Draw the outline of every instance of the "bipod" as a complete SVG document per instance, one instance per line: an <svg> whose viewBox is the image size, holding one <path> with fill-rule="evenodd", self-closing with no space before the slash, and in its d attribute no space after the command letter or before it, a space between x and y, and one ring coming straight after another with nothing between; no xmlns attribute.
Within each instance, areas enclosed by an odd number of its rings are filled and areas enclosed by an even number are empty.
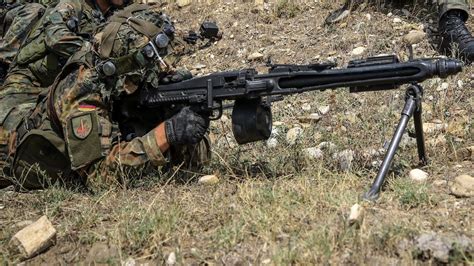
<svg viewBox="0 0 474 266"><path fill-rule="evenodd" d="M399 146L402 137L406 130L409 121L412 116L414 117L414 121L416 140L419 159L422 165L426 165L427 161L425 149L422 120L422 104L423 88L417 84L412 84L407 88L406 92L405 105L401 114L401 117L384 158L373 184L369 191L364 194L364 199L372 201L377 199L396 152Z"/></svg>

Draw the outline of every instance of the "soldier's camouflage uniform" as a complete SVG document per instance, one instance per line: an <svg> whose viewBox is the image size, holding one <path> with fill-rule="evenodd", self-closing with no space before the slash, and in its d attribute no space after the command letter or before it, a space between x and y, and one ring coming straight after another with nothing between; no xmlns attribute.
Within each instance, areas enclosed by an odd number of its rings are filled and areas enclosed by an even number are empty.
<svg viewBox="0 0 474 266"><path fill-rule="evenodd" d="M8 147L15 138L10 132L15 131L23 117L33 109L38 95L51 85L65 63L72 54L79 50L93 33L99 24L105 20L101 12L83 0L60 0L55 7L47 10L42 18L32 28L19 50L17 55L11 65L3 85L0 89L0 156L2 161L6 160L3 155L7 154Z"/></svg>
<svg viewBox="0 0 474 266"><path fill-rule="evenodd" d="M135 177L152 168L171 162L194 166L208 161L210 156L210 144L207 137L197 145L181 147L173 147L166 155L162 154L156 140L155 131L151 130L144 134L130 137L122 136L117 121L112 118L114 102L136 90L138 82L145 81L156 85L160 74L165 70L153 61L152 68L147 67L129 70L126 75L106 79L97 72L96 63L106 45L104 36L109 36L107 29L96 35L101 47L87 44L71 58L51 88L49 94L35 110L28 121L29 129L25 134L21 127L17 133L20 137L20 143L16 150L16 157L13 171L17 182L25 188L36 188L45 186L56 179L71 181L71 179L86 180L88 185L93 188L119 181L123 178ZM134 52L148 43L150 31L145 34L128 24L135 24L135 19L132 23L126 24L118 23L120 27L112 41L113 45L109 57L120 57ZM133 14L136 19L145 19L149 22L154 22L153 36L160 31L164 21L162 16L158 11L137 9ZM171 43L166 52L176 56L180 50L178 44ZM36 162L40 164L42 170L46 171L48 177L31 170L31 165ZM132 9L139 5L131 5ZM45 159L44 154L49 154ZM108 26L113 26L111 22Z"/></svg>
<svg viewBox="0 0 474 266"><path fill-rule="evenodd" d="M32 1L18 0L13 0L11 1L7 0L4 4L0 6L0 13L2 14L0 17L1 23L0 56L0 63L4 63L7 67L11 63L19 48L22 42L27 35L29 31L41 17L44 13L46 8L49 6L54 6L56 0L51 1L47 0Z"/></svg>
<svg viewBox="0 0 474 266"><path fill-rule="evenodd" d="M469 13L469 5L468 0L432 0L434 4L438 4L439 8L439 17L441 18L447 11L456 9L464 11L465 15L465 19L467 20Z"/></svg>

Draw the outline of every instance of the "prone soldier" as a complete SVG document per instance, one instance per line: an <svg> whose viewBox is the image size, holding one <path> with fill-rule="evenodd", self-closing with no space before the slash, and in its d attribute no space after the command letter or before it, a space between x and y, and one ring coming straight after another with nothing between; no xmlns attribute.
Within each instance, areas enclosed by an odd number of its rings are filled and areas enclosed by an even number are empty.
<svg viewBox="0 0 474 266"><path fill-rule="evenodd" d="M121 98L132 97L141 86L155 86L162 81L175 82L191 77L184 71L173 71L167 59L176 56L179 45L174 38L174 28L168 18L160 12L145 5L134 4L125 9L114 14L105 28L97 34L94 43L85 43L82 49L73 55L49 90L27 119L22 119L19 126L14 130L3 132L10 141L8 145L9 149L4 155L3 181L5 186L11 181L23 188L31 189L44 187L59 180L67 182L77 180L85 181L89 188L94 188L120 181L117 177L141 175L143 171L170 163L193 165L202 164L210 159L210 144L206 134L209 124L208 117L199 114L186 107L170 114L156 115L160 118L149 128L144 128L142 133L135 129L133 134L126 133L129 125L120 117ZM160 36L162 43L150 42L156 36ZM110 62L121 62L114 65Z"/></svg>
<svg viewBox="0 0 474 266"><path fill-rule="evenodd" d="M51 85L69 57L87 43L98 26L105 21L105 17L115 8L125 5L125 0L95 0L91 2L83 0L60 0L56 6L46 11L45 15L35 24L24 41L10 67L0 92L0 154L7 154L9 140L9 132L14 131L18 126L24 116L32 111L36 104L36 99L40 93L46 91L47 87Z"/></svg>

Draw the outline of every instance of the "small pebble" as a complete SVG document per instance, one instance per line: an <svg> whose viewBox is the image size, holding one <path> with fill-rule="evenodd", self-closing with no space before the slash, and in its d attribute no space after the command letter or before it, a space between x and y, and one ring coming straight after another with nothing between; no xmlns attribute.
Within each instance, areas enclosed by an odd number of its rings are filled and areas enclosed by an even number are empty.
<svg viewBox="0 0 474 266"><path fill-rule="evenodd" d="M418 169L414 169L410 171L409 174L410 179L417 182L422 182L426 181L428 177L428 173L425 172L425 171Z"/></svg>

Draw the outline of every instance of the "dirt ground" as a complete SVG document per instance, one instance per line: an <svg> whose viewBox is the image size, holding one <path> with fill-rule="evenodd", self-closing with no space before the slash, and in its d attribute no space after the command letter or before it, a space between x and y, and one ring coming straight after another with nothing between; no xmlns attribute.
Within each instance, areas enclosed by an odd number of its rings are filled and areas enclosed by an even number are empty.
<svg viewBox="0 0 474 266"><path fill-rule="evenodd" d="M373 93L350 94L346 89L309 93L288 97L273 106L274 125L273 142L260 142L238 146L232 136L230 114L227 110L222 120L212 122L213 159L210 165L190 179L176 178L175 173L159 174L131 182L127 187L116 187L95 194L54 186L46 190L20 193L8 189L0 191L0 264L15 264L22 260L8 246L10 238L27 223L46 214L58 232L56 244L39 255L23 262L27 264L122 264L126 265L183 264L275 265L290 264L363 264L376 265L473 264L473 245L474 237L473 214L474 198L458 198L449 191L452 180L460 174L474 175L472 155L464 153L466 147L473 146L472 116L474 103L474 67L468 65L463 73L445 80L435 79L424 82L424 122L432 127L425 136L430 164L421 168L429 174L426 182L414 182L408 176L409 171L419 166L414 139L405 135L381 196L376 202L363 201L361 196L370 186L383 156L384 146L393 133L404 99L404 89ZM416 58L440 56L436 50L436 16L434 10L420 3L396 7L370 5L364 10L357 10L338 25L322 26L327 13L341 5L343 1L277 1L266 3L264 11L256 9L252 1L226 1L196 4L178 9L175 4L164 5L164 10L173 17L178 27L196 29L203 20L215 20L223 31L223 39L183 60L180 64L198 75L212 72L252 67L261 72L266 72L265 62L306 64L317 62L334 61L342 68L352 59L383 54L396 54L405 61L409 56L402 39L410 30L425 30L430 36L415 46L414 53ZM351 207L357 203L364 207L364 220L352 225L347 222ZM220 178L218 184L206 185L196 182L201 175L214 174ZM286 141L286 134L294 128L300 128L293 144ZM319 112L320 120L308 122L297 118ZM310 156L306 148L321 147L322 156ZM353 49L365 47L361 55L353 55ZM340 154L350 154L349 167L342 161L346 157ZM261 53L257 60L249 60L249 55ZM470 19L469 26L474 31L474 19Z"/></svg>

